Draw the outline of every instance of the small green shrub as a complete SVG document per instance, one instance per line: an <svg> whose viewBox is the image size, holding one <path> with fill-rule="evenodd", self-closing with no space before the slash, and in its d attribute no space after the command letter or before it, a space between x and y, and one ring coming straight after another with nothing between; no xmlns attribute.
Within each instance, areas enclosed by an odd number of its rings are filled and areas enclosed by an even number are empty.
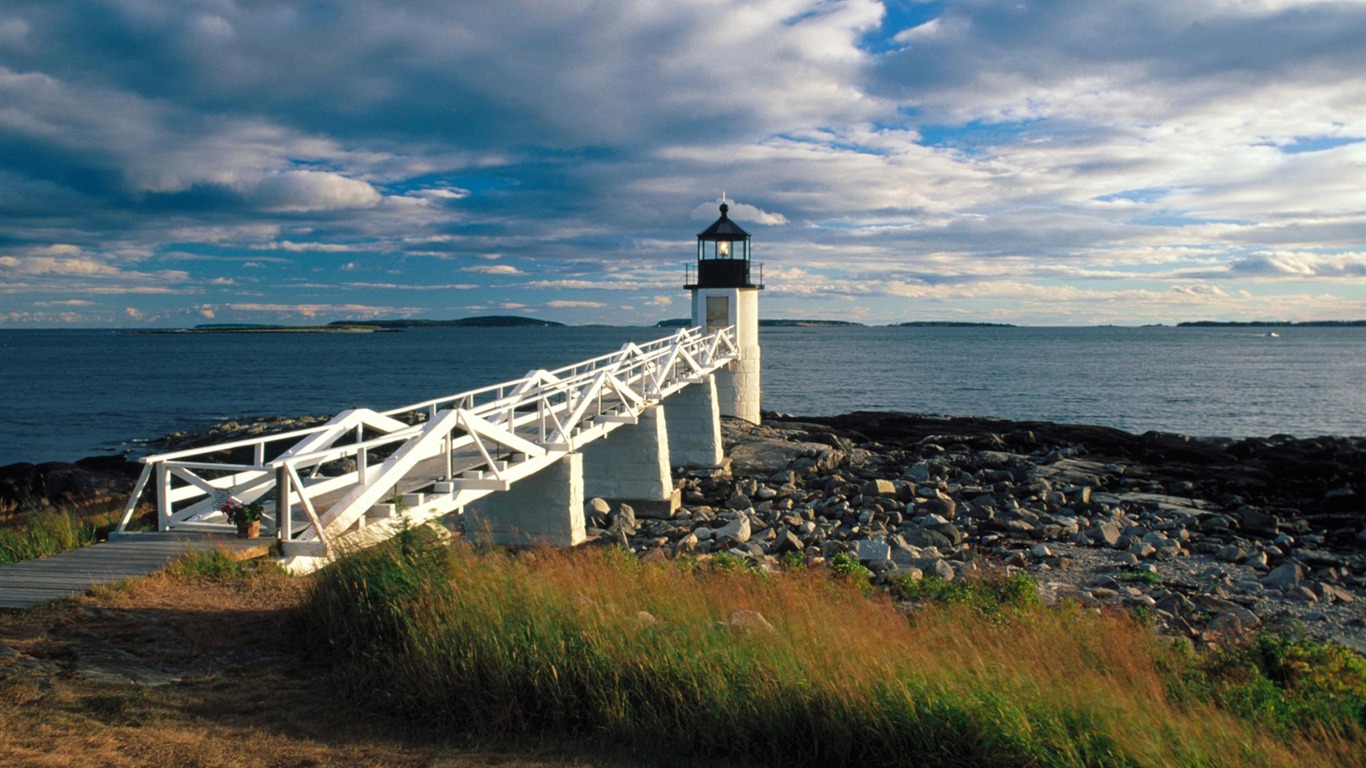
<svg viewBox="0 0 1366 768"><path fill-rule="evenodd" d="M871 593L872 587L873 572L861 563L854 554L842 552L835 555L831 561L831 569L836 577L855 585L865 594Z"/></svg>
<svg viewBox="0 0 1366 768"><path fill-rule="evenodd" d="M237 560L221 550L216 549L208 551L190 552L180 558L167 569L167 575L174 579L183 580L195 580L199 579L219 581L248 579L262 572L263 569L279 570L274 566L254 560Z"/></svg>
<svg viewBox="0 0 1366 768"><path fill-rule="evenodd" d="M893 576L889 583L891 594L897 600L968 606L985 615L997 616L1007 609L1021 610L1040 606L1037 582L1023 571L1011 574L971 578L949 581L934 576L916 579L906 575Z"/></svg>
<svg viewBox="0 0 1366 768"><path fill-rule="evenodd" d="M1115 580L1123 582L1140 583L1150 586L1160 585L1163 581L1160 575L1153 571L1131 570L1125 570L1115 575Z"/></svg>
<svg viewBox="0 0 1366 768"><path fill-rule="evenodd" d="M1262 633L1238 644L1210 653L1202 662L1201 669L1208 679L1207 685L1220 705L1238 714L1285 732L1325 725L1335 730L1358 731L1366 728L1366 659L1340 645L1316 642L1303 637Z"/></svg>
<svg viewBox="0 0 1366 768"><path fill-rule="evenodd" d="M709 570L721 573L739 573L751 570L750 561L746 558L723 551L712 556L707 562Z"/></svg>
<svg viewBox="0 0 1366 768"><path fill-rule="evenodd" d="M1151 627L1155 625L1157 617L1156 611L1148 605L1136 604L1129 607L1129 613L1135 622L1146 627Z"/></svg>

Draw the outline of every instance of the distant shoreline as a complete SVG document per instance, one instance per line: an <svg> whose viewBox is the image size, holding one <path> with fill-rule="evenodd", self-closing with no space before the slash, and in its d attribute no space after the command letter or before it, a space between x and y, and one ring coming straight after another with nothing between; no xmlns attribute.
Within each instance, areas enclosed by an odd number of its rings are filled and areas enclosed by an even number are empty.
<svg viewBox="0 0 1366 768"><path fill-rule="evenodd" d="M1252 327L1256 328L1275 327L1366 327L1366 320L1357 320L1353 321L1202 321L1187 321L1179 323L1175 327Z"/></svg>
<svg viewBox="0 0 1366 768"><path fill-rule="evenodd" d="M365 333L396 332L412 328L445 328L449 327L576 328L645 327L668 329L692 327L691 318L669 318L647 326L613 325L594 323L574 325L535 318L515 316L478 316L449 320L403 319L367 320L341 320L322 325L289 325L260 323L206 324L185 328L25 328L0 326L4 331L51 330L94 331L107 330L138 334L339 333ZM1157 328L1366 328L1366 320L1260 321L1220 321L1206 320L1128 325L1105 324L1072 326L1024 325L990 322L926 320L881 324L869 324L853 321L812 318L761 318L757 324L762 328L949 328L1056 329L1113 328L1147 329Z"/></svg>
<svg viewBox="0 0 1366 768"><path fill-rule="evenodd" d="M392 329L375 326L313 326L251 325L249 326L199 326L191 328L171 329L134 330L135 334L249 334L294 333L355 334L398 332Z"/></svg>
<svg viewBox="0 0 1366 768"><path fill-rule="evenodd" d="M868 325L862 322L824 319L761 318L758 322L760 328L812 327L862 328L877 327L976 327L1013 328L1018 326L1003 323L956 321L912 321L882 325ZM654 327L665 328L689 327L693 324L689 318L677 318L659 321Z"/></svg>

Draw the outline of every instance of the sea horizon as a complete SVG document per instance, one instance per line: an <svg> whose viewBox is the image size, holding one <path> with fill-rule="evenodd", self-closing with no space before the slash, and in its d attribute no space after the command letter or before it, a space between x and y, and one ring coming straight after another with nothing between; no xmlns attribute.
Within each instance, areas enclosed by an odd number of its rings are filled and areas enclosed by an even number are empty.
<svg viewBox="0 0 1366 768"><path fill-rule="evenodd" d="M1366 319L1337 320L1331 319L1307 320L1189 320L1149 323L1038 324L984 320L910 320L881 323L814 317L766 317L759 320L760 327L780 327L775 324L798 323L807 324L811 327L853 327L876 328L911 327L973 327L1051 329L1110 328L1286 327L1366 327ZM222 328L323 328L347 325L365 326L380 323L417 323L413 327L425 327L423 323L439 324L480 318L480 315L448 320L424 318L386 318L366 320L338 320L319 323L201 323L193 325L138 326L0 325L0 331L77 331L86 332L113 331L130 332ZM650 324L574 323L544 318L511 315L516 319L533 320L539 323L516 326L529 328L540 327L646 329L679 327L677 320L691 322L686 318L666 318ZM468 327L500 327L496 325L482 326L473 324Z"/></svg>
<svg viewBox="0 0 1366 768"><path fill-rule="evenodd" d="M1093 424L1139 433L1151 430L1210 437L1366 435L1366 328L1306 328L1272 338L1248 328L1166 328L931 327L774 327L761 330L763 410L815 417L864 410ZM259 417L325 415L360 406L383 410L519 378L536 367L550 369L668 335L657 326L540 328L421 328L386 334L138 334L119 329L0 329L6 365L0 375L0 394L9 405L0 417L0 463L62 461L112 453L137 456L147 451L146 441L179 431L201 430L219 422Z"/></svg>

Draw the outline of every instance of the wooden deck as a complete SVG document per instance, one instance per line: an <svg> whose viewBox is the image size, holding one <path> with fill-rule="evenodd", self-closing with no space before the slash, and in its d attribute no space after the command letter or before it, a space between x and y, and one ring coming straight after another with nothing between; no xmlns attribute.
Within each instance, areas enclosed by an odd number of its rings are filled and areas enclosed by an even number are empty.
<svg viewBox="0 0 1366 768"><path fill-rule="evenodd" d="M245 540L221 535L170 533L140 533L126 535L114 540L52 556L0 567L0 609L25 608L52 600L82 594L96 587L158 572L189 552L223 549L236 559L248 559L267 555L272 539Z"/></svg>

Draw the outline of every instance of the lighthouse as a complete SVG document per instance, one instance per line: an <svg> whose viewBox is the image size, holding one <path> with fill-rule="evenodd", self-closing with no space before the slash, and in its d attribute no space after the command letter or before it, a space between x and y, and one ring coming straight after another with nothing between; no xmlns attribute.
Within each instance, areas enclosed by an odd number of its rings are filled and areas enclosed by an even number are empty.
<svg viewBox="0 0 1366 768"><path fill-rule="evenodd" d="M725 327L734 326L738 359L716 374L717 397L720 413L757 424L761 421L760 354L758 331L758 294L763 288L761 271L759 282L754 281L751 272L751 236L728 217L729 208L723 197L719 219L697 236L697 259L695 279L684 286L692 293L692 324L710 334Z"/></svg>

